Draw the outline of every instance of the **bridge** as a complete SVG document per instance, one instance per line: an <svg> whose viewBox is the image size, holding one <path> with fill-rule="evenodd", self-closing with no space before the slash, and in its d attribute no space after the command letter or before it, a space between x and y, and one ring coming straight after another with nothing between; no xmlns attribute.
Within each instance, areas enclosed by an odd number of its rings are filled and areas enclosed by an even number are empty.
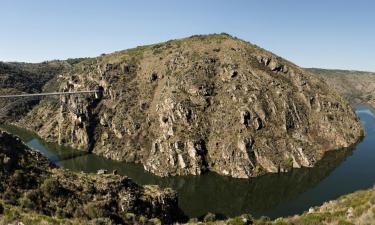
<svg viewBox="0 0 375 225"><path fill-rule="evenodd" d="M26 105L32 101L35 101L42 98L55 97L63 96L80 95L94 95L96 99L101 98L103 93L103 89L99 87L94 90L80 91L55 92L43 93L28 93L18 94L4 95L0 95L0 100L10 101L10 103L1 108L0 109L0 117L5 116L9 111L11 109L23 104ZM72 112L78 116L82 114L76 109L74 109L63 101L59 101L64 107L66 109Z"/></svg>
<svg viewBox="0 0 375 225"><path fill-rule="evenodd" d="M60 92L42 93L26 94L7 95L0 95L0 99L18 98L21 97L37 97L54 96L69 95L73 95L92 94L98 94L102 92L101 90L93 90L89 91L86 91Z"/></svg>

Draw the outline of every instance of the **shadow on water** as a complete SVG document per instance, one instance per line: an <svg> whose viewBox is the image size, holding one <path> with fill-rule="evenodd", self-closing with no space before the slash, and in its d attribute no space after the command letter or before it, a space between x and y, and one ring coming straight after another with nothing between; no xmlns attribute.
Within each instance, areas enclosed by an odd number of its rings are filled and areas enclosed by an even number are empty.
<svg viewBox="0 0 375 225"><path fill-rule="evenodd" d="M248 213L258 217L264 215L273 218L300 213L312 206L318 205L342 195L359 189L371 187L375 181L375 175L371 171L375 158L375 154L371 146L375 146L375 117L367 107L359 106L356 111L364 125L367 135L362 142L354 148L344 149L328 152L322 160L313 168L307 168L295 169L288 173L276 174L269 174L255 179L237 179L220 176L214 173L208 173L198 177L190 176L161 178L145 171L142 166L129 163L123 163L110 160L88 153L47 143L31 133L21 129L9 126L3 128L17 135L31 147L41 152L58 165L76 171L95 172L100 169L115 170L120 174L129 176L136 182L140 184L157 184L163 187L171 187L178 192L180 208L190 217L198 217L209 212L219 213L230 217Z"/></svg>

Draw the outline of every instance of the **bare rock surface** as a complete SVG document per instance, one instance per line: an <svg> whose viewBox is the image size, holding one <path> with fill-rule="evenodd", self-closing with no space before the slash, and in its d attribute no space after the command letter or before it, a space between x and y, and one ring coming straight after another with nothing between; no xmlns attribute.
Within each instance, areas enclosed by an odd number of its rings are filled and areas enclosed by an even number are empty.
<svg viewBox="0 0 375 225"><path fill-rule="evenodd" d="M80 112L80 117L68 111L64 108L43 101L17 124L36 132L43 138L49 141L87 150L111 159L144 164L145 169L159 176L182 175L198 175L208 170L224 175L240 178L255 177L269 172L273 173L287 171L293 168L314 166L327 151L350 146L358 141L363 134L359 121L349 104L344 100L320 78L277 56L261 48L225 34L218 35L194 36L185 39L168 41L164 43L140 47L81 61L62 74L57 81L60 91L86 90L101 87L105 96L100 99L78 98L73 96L60 99L64 104Z"/></svg>

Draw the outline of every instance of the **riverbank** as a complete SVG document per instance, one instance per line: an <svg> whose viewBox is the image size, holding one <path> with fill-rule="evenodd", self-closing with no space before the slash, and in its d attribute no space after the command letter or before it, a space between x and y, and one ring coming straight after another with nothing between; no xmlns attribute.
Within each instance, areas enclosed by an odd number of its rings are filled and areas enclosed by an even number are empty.
<svg viewBox="0 0 375 225"><path fill-rule="evenodd" d="M244 225L248 224L259 225L300 225L323 224L353 225L356 224L373 224L375 221L375 187L367 190L358 191L354 193L343 196L338 199L326 203L321 206L312 208L303 214L285 218L279 218L275 220L271 220L265 217L260 219L253 219L250 215L246 215L225 220L216 220L215 216L211 215L206 216L203 221L192 220L185 225L194 225L199 224L206 225ZM0 224L15 224L19 221L29 225L38 224L43 224L47 225L51 224L70 225L103 224L110 225L115 224L108 219L102 218L89 221L75 218L62 218L43 215L30 211L26 211L19 207L7 204L0 200ZM155 219L146 221L142 219L138 224L162 224L159 220Z"/></svg>
<svg viewBox="0 0 375 225"><path fill-rule="evenodd" d="M139 165L118 162L110 160L91 154L83 154L79 151L47 143L26 131L16 128L11 131L21 137L28 146L38 150L59 166L74 171L95 172L100 169L111 171L115 170L121 175L128 176L137 183L142 185L151 184L166 188L171 188L177 191L179 198L179 206L188 217L195 218L203 218L208 212L212 212L229 217L235 217L239 215L250 213L255 217L267 216L271 218L286 217L304 212L312 206L316 206L333 199L360 189L370 188L375 182L375 176L367 172L375 159L370 147L374 145L375 133L370 124L375 124L375 118L368 107L357 107L357 114L361 119L367 135L354 149L345 149L328 152L321 162L313 168L307 168L295 169L287 173L271 174L248 180L228 178L210 172L200 177L188 176L161 178L147 172Z"/></svg>
<svg viewBox="0 0 375 225"><path fill-rule="evenodd" d="M4 216L0 216L5 224L19 220L24 219L21 214L38 214L50 217L65 219L73 218L78 221L97 221L104 218L118 224L138 224L138 222L157 221L164 224L169 224L179 221L184 221L185 217L179 207L176 193L170 189L163 189L154 185L146 185L140 186L127 177L114 174L101 174L77 173L58 168L49 162L46 157L24 145L21 140L14 136L1 131L0 136L0 197L2 212Z"/></svg>

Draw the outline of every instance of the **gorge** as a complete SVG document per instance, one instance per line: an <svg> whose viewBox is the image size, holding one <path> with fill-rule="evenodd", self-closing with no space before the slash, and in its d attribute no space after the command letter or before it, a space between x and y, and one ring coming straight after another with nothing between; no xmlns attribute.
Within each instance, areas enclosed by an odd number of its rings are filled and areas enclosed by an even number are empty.
<svg viewBox="0 0 375 225"><path fill-rule="evenodd" d="M138 224L139 220L166 223L186 220L186 216L203 220L209 211L225 218L250 213L256 217L266 216L274 219L304 212L312 207L359 189L371 187L375 180L373 175L364 171L371 166L374 156L370 150L374 133L372 126L375 122L375 118L369 107L357 104L363 103L371 106L370 101L364 101L371 91L353 99L345 86L345 82L327 70L303 69L261 48L226 34L195 36L103 55L99 57L34 64L0 63L0 85L2 94L59 91L63 92L92 90L99 87L103 92L102 98L63 96L57 102L45 99L25 103L12 108L1 119L0 129L19 136L26 145L40 152L61 169L49 168L44 176L65 177L61 184L74 193L70 184L77 176L85 181L79 189L85 191L86 185L109 181L107 189L115 185L120 193L112 193L115 202L109 200L105 194L86 196L82 202L79 190L72 201L78 201L86 210L80 218L94 219L87 210L88 199L99 199L120 223L128 223L127 211L134 215ZM133 197L125 202L131 208L122 212L116 199L123 198L125 194ZM57 217L57 208L52 204L48 212L37 212ZM63 109L66 104L79 114ZM157 195L158 199L151 198L149 190ZM0 100L0 107L10 103ZM170 216L177 213L181 213L180 218ZM112 173L96 175L97 171ZM177 195L169 187L177 191Z"/></svg>

